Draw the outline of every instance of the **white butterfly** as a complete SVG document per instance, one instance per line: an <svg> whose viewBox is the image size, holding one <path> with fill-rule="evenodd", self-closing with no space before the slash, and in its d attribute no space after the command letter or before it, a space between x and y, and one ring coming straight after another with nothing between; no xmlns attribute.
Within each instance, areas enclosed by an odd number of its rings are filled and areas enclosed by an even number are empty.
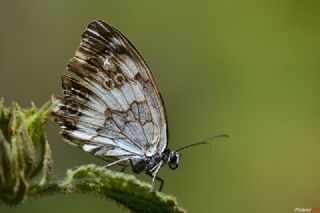
<svg viewBox="0 0 320 213"><path fill-rule="evenodd" d="M78 75L79 79L66 76L62 76L62 82L64 97L54 97L53 101L57 104L52 113L61 126L61 134L66 141L79 146L85 151L111 161L106 167L118 164L125 166L130 164L135 174L144 171L152 177L152 184L154 188L154 179L159 180L161 184L159 191L161 191L164 181L156 175L163 164L168 164L171 169L177 169L181 155L177 152L166 149L168 142L168 129L164 105L156 82L151 71L137 50L124 35L112 26L102 21L92 21L83 34L81 43L74 57L69 61L68 70ZM192 145L207 143L203 141Z"/></svg>

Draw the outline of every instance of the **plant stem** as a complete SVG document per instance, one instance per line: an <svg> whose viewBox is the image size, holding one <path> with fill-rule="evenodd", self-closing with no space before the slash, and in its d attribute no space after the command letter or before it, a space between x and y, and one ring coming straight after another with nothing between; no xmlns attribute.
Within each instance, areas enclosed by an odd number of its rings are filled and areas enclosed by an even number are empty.
<svg viewBox="0 0 320 213"><path fill-rule="evenodd" d="M68 171L66 179L60 183L53 183L49 184L40 191L35 192L30 196L37 197L46 195L65 194L72 194L76 193L97 195L98 196L113 200L118 203L123 205L135 212L144 213L150 212L159 213L173 212L182 213L186 212L183 208L179 207L174 197L172 197L159 192L151 192L151 186L136 179L134 176L108 170L104 168L93 166L95 165L86 165L80 167L77 169L72 171Z"/></svg>

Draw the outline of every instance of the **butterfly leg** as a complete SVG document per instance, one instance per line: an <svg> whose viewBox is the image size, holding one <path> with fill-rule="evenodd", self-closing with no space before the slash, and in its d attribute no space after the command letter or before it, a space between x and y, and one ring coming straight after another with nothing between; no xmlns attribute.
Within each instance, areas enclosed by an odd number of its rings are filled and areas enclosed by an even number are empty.
<svg viewBox="0 0 320 213"><path fill-rule="evenodd" d="M152 191L154 191L154 184L155 180L161 181L160 182L159 192L161 192L162 188L164 184L164 180L161 178L157 176L157 174L159 170L160 169L163 162L162 160L161 162L156 165L156 166L151 169L152 170L147 171L147 174L152 177L152 183L151 181L152 187Z"/></svg>
<svg viewBox="0 0 320 213"><path fill-rule="evenodd" d="M157 176L155 176L155 179L160 182L159 192L163 191L162 190L163 184L164 186L164 181L161 177Z"/></svg>
<svg viewBox="0 0 320 213"><path fill-rule="evenodd" d="M156 180L158 180L160 183L159 192L161 192L164 184L164 180L158 176L155 176Z"/></svg>
<svg viewBox="0 0 320 213"><path fill-rule="evenodd" d="M156 180L160 182L159 190L157 191L161 192L164 184L164 180L158 176L157 175L153 175L152 173L147 172L147 173L151 178L152 176L152 181L151 183L152 187L151 191L154 192L154 180Z"/></svg>
<svg viewBox="0 0 320 213"><path fill-rule="evenodd" d="M122 158L124 159L120 159L108 164L105 166L104 167L104 168L108 168L114 165L124 161L130 160L132 158Z"/></svg>

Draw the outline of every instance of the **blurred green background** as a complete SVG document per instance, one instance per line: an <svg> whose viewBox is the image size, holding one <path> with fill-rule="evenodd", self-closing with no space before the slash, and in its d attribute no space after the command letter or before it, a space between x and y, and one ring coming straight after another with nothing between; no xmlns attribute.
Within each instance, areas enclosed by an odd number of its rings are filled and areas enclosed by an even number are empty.
<svg viewBox="0 0 320 213"><path fill-rule="evenodd" d="M5 98L8 105L13 99L27 107L31 100L40 105L49 99L51 94L61 94L60 75L67 73L65 66L79 44L81 34L89 22L95 19L103 19L113 24L131 40L140 51L154 72L164 98L168 114L170 135L169 148L174 149L210 136L227 132L232 138L213 142L211 147L200 146L183 152L183 159L178 170L172 171L164 167L159 174L166 180L163 192L175 195L181 205L191 212L247 212L251 213L293 212L296 207L320 207L320 57L320 2L311 0L271 1L239 1L231 0L201 1L143 0L129 1L107 0L97 1L0 0L0 96ZM1 206L0 212L44 212L49 213L73 211L78 213L93 212L129 212L109 201L87 195L63 195L32 200L13 208ZM47 133L53 151L54 165L53 178L61 178L65 173L66 169L89 163L106 164L102 161L61 141L56 124L50 122ZM144 175L138 175L141 179L149 181Z"/></svg>

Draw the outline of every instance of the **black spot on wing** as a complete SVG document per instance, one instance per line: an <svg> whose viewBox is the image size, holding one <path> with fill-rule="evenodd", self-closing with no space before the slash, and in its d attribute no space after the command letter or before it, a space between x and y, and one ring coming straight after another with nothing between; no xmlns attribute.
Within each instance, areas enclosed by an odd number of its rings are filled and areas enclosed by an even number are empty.
<svg viewBox="0 0 320 213"><path fill-rule="evenodd" d="M87 60L87 61L89 64L98 68L102 67L103 63L103 62L100 58L96 57L92 57L88 59Z"/></svg>
<svg viewBox="0 0 320 213"><path fill-rule="evenodd" d="M127 50L127 48L121 45L115 45L114 48L114 52L115 52L120 55L125 54L129 56L130 56L130 55Z"/></svg>
<svg viewBox="0 0 320 213"><path fill-rule="evenodd" d="M79 81L75 79L64 75L63 77L62 75L62 86L64 91L64 95L67 97L72 97L81 101L89 101L89 96L91 95L92 97L92 92L79 83Z"/></svg>

